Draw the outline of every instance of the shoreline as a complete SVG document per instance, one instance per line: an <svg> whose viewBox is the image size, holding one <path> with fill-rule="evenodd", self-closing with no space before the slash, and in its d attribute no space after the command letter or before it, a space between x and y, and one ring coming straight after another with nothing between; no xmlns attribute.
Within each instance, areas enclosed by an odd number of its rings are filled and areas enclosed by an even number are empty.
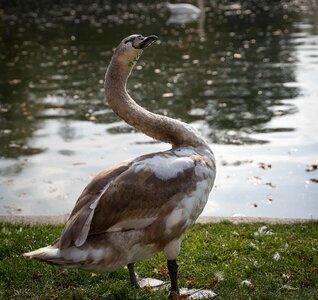
<svg viewBox="0 0 318 300"><path fill-rule="evenodd" d="M218 223L226 221L234 224L249 223L256 223L279 224L293 224L304 223L314 221L318 221L317 219L295 218L281 218L259 217L217 217L201 216L197 219L196 223L206 224L207 223ZM0 215L0 223L24 224L33 226L34 225L63 225L67 221L68 215L48 216L32 216L10 215Z"/></svg>

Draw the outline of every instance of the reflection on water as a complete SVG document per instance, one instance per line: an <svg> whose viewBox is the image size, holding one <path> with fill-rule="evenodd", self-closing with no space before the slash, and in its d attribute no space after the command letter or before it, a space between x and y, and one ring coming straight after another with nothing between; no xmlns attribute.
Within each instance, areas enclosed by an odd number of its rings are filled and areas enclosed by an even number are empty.
<svg viewBox="0 0 318 300"><path fill-rule="evenodd" d="M302 164L317 162L317 138L313 139L317 91L314 78L318 78L317 2L308 0L296 1L203 1L193 2L205 13L190 22L170 22L171 16L164 3L154 3L150 1L100 1L96 3L69 0L62 3L4 0L0 10L3 26L1 34L0 73L0 163L1 185L5 188L0 193L0 213L18 213L15 208L23 207L21 213L40 214L68 212L88 178L86 174L93 174L114 162L148 152L166 149L166 145L151 142L120 121L104 103L103 82L105 68L112 55L112 49L126 35L137 32L159 35L161 43L147 51L136 67L129 82L129 91L141 105L152 111L181 119L198 128L214 147L218 159L239 161L253 157L254 164L220 166L216 192L211 199L208 214L229 214L242 212L253 215L276 215L270 207L252 211L244 206L249 200L244 195L250 193L250 197L260 197L260 186L253 192L246 182L237 182L229 178L240 171L242 177L255 176L247 172L258 172L256 159L277 161L278 170L274 166L267 174L283 184L284 180L279 178L278 169L285 170L280 164L290 149L312 144L303 155L298 153L299 160L292 172ZM293 182L301 193L295 196L308 199L307 210L301 210L296 216L317 215L317 205L311 202L318 194L316 186L304 184L310 175L304 173ZM60 200L66 207L50 210L45 199ZM291 193L278 191L276 196L289 198ZM38 182L42 187L34 187L34 183L43 179L49 184ZM285 146L284 150L275 147Z"/></svg>

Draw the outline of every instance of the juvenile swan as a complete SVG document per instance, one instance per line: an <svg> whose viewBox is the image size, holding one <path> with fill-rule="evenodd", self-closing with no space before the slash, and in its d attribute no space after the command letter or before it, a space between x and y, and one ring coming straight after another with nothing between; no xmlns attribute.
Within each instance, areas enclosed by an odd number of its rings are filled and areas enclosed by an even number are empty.
<svg viewBox="0 0 318 300"><path fill-rule="evenodd" d="M179 294L177 274L178 266L176 261L185 232L195 221L203 210L214 182L216 172L214 156L206 141L188 125L174 119L149 112L137 104L126 91L127 80L135 64L145 48L156 42L158 38L152 35L147 37L135 34L123 39L115 51L106 72L105 81L105 92L108 103L115 113L129 124L152 138L172 144L172 148L167 151L147 154L130 161L117 164L103 171L92 180L80 195L59 239L49 246L24 254L28 257L69 268L78 268L94 272L109 272L128 265L131 285L139 286L134 270L134 263L148 258L162 250L166 258L171 284L170 298Z"/></svg>

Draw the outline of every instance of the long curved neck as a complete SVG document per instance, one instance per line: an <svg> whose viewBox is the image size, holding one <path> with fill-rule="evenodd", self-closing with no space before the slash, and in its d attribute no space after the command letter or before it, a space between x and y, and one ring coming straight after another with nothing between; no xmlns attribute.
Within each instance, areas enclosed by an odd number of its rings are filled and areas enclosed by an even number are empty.
<svg viewBox="0 0 318 300"><path fill-rule="evenodd" d="M158 140L172 144L174 147L185 146L192 146L196 147L202 145L207 145L203 138L197 135L191 127L184 123L173 119L150 112L140 106L131 98L126 89L126 84L132 69L132 66L125 65L114 57L113 57L107 70L105 77L105 93L107 101L114 112L127 123L151 137Z"/></svg>

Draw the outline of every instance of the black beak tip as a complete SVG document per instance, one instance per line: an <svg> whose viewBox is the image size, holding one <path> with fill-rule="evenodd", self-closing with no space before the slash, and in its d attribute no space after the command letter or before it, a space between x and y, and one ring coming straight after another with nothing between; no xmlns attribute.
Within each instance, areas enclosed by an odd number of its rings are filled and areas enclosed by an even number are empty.
<svg viewBox="0 0 318 300"><path fill-rule="evenodd" d="M159 40L158 36L154 35L151 35L147 37L148 40L148 38L152 40L154 41L152 42L157 42L155 41Z"/></svg>
<svg viewBox="0 0 318 300"><path fill-rule="evenodd" d="M141 49L143 49L154 43L160 39L155 35L151 35L146 37L145 37L143 41L141 43Z"/></svg>

